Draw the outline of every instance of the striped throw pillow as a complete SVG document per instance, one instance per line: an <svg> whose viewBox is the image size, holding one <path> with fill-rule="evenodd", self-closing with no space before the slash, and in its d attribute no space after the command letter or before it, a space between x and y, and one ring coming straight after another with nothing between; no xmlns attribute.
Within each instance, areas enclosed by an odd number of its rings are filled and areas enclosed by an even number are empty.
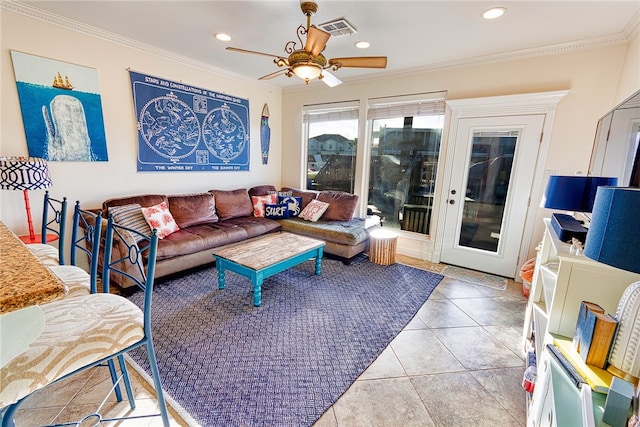
<svg viewBox="0 0 640 427"><path fill-rule="evenodd" d="M113 216L115 222L120 225L134 230L147 235L151 234L151 230L142 212L141 206L138 204L130 204L126 205L118 206L108 208L108 213ZM138 242L144 238L136 233L132 233L132 237Z"/></svg>

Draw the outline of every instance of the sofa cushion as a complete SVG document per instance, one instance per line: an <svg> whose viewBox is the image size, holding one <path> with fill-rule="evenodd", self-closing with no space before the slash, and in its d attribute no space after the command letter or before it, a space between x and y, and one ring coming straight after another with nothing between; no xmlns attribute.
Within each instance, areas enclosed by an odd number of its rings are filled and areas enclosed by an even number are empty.
<svg viewBox="0 0 640 427"><path fill-rule="evenodd" d="M302 204L302 198L293 196L279 196L278 201L279 204L286 204L288 208L288 217L295 217L299 216L302 210L301 206Z"/></svg>
<svg viewBox="0 0 640 427"><path fill-rule="evenodd" d="M253 210L253 205L246 189L237 189L235 190L209 190L214 194L216 209L219 219L222 220L246 216L252 216Z"/></svg>
<svg viewBox="0 0 640 427"><path fill-rule="evenodd" d="M257 218L250 216L234 218L217 224L224 224L229 227L238 227L242 229L246 232L248 238L259 236L274 231L279 231L281 227L279 220L264 218Z"/></svg>
<svg viewBox="0 0 640 427"><path fill-rule="evenodd" d="M124 205L108 207L108 211L109 215L113 215L113 220L118 224L139 232L145 235L149 235L151 233L151 229L148 224L142 212L141 206L137 203ZM138 242L143 239L143 237L134 233L133 238Z"/></svg>
<svg viewBox="0 0 640 427"><path fill-rule="evenodd" d="M316 200L312 200L302 211L299 216L301 218L309 221L314 222L318 221L325 212L329 206L328 203Z"/></svg>
<svg viewBox="0 0 640 427"><path fill-rule="evenodd" d="M345 245L354 246L368 240L367 224L365 219L355 218L349 221L320 221L315 223L298 218L291 218L279 220L283 231L285 231L307 236L338 244Z"/></svg>
<svg viewBox="0 0 640 427"><path fill-rule="evenodd" d="M213 193L200 193L196 194L174 195L168 197L169 209L179 227L183 228L199 224L217 222L218 218L216 212L215 199Z"/></svg>
<svg viewBox="0 0 640 427"><path fill-rule="evenodd" d="M295 197L301 197L301 209L303 209L308 205L310 201L316 199L318 192L310 190L303 190L287 187L285 187L280 191L287 192L291 191L291 195Z"/></svg>
<svg viewBox="0 0 640 427"><path fill-rule="evenodd" d="M277 204L277 196L274 192L274 194L270 194L261 196L251 196L253 207L253 213L254 217L265 217L265 204Z"/></svg>
<svg viewBox="0 0 640 427"><path fill-rule="evenodd" d="M358 195L337 191L322 191L317 195L317 200L330 204L322 217L323 220L344 221L348 221L352 219L358 200Z"/></svg>
<svg viewBox="0 0 640 427"><path fill-rule="evenodd" d="M273 219L281 219L289 217L289 209L288 204L284 203L280 204L265 204L265 217Z"/></svg>
<svg viewBox="0 0 640 427"><path fill-rule="evenodd" d="M260 196L270 194L278 192L277 191L276 187L272 185L260 185L262 186L257 186L253 187L248 190L248 194L251 196Z"/></svg>
<svg viewBox="0 0 640 427"><path fill-rule="evenodd" d="M157 253L157 260L162 260L195 253L214 248L223 245L243 240L248 237L247 233L242 227L225 227L222 223L218 222L216 223L198 224L175 232L158 242Z"/></svg>
<svg viewBox="0 0 640 427"><path fill-rule="evenodd" d="M142 212L150 227L156 230L158 238L162 239L174 232L178 231L179 228L169 210L166 202L161 202L160 204L146 208L141 208Z"/></svg>
<svg viewBox="0 0 640 427"><path fill-rule="evenodd" d="M150 194L143 195L129 196L118 198L112 198L104 201L102 205L102 209L103 217L108 218L109 213L107 208L114 206L120 206L129 204L133 204L137 203L142 207L148 207L156 205L162 202L167 202L168 200L166 195Z"/></svg>

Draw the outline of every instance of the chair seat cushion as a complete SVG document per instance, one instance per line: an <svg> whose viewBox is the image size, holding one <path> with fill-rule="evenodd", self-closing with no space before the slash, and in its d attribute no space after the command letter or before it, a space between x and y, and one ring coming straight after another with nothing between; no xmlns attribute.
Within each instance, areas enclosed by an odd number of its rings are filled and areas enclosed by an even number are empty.
<svg viewBox="0 0 640 427"><path fill-rule="evenodd" d="M48 267L67 287L68 291L65 296L66 298L71 297L85 295L89 294L91 290L91 277L86 271L79 267L71 265L60 265Z"/></svg>
<svg viewBox="0 0 640 427"><path fill-rule="evenodd" d="M34 243L36 244L27 244L26 246L44 265L49 266L59 265L59 256L58 249L51 245Z"/></svg>
<svg viewBox="0 0 640 427"><path fill-rule="evenodd" d="M45 315L45 325L42 334L31 344L29 349L12 360L0 370L0 408L14 403L33 392L80 368L91 364L120 351L144 339L143 313L138 307L123 297L117 295L100 293L57 300L40 306Z"/></svg>

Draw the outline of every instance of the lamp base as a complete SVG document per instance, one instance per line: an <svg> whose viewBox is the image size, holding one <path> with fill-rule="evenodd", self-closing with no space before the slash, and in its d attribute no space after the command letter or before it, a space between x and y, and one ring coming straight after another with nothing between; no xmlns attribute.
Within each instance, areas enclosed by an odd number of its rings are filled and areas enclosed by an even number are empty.
<svg viewBox="0 0 640 427"><path fill-rule="evenodd" d="M588 230L577 220L571 215L553 213L551 217L551 225L559 239L564 242L568 242L575 238L583 243L585 242L587 233Z"/></svg>
<svg viewBox="0 0 640 427"><path fill-rule="evenodd" d="M19 236L19 239L26 244L31 244L42 243L43 239L41 234L34 234L34 238L32 240L29 235L25 235ZM47 234L46 237L46 242L49 243L58 240L58 236L54 234Z"/></svg>

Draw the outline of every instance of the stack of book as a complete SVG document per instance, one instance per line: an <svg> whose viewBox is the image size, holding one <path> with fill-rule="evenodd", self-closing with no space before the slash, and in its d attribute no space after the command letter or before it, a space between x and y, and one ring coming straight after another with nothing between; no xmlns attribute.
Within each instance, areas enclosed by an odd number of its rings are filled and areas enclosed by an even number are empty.
<svg viewBox="0 0 640 427"><path fill-rule="evenodd" d="M564 370L578 388L581 388L582 384L587 384L594 392L607 394L613 377L608 371L585 363L578 352L574 350L571 338L555 336L552 344L546 345L550 355L562 366Z"/></svg>
<svg viewBox="0 0 640 427"><path fill-rule="evenodd" d="M602 307L597 304L582 300L573 340L573 349L578 352L585 363L602 369L606 368L607 362L613 341L617 330L618 322L614 317L606 313Z"/></svg>

